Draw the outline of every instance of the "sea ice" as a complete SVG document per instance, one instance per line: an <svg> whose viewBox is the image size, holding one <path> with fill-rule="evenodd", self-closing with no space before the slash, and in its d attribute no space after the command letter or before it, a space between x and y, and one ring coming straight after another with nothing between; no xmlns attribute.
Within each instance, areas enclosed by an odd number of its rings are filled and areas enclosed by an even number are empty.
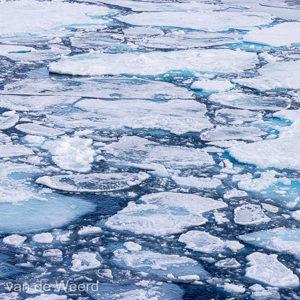
<svg viewBox="0 0 300 300"><path fill-rule="evenodd" d="M215 263L215 266L222 268L238 268L242 265L234 258L224 258L226 259L219 260L219 261Z"/></svg>
<svg viewBox="0 0 300 300"><path fill-rule="evenodd" d="M271 219L265 215L264 211L263 210L260 205L250 204L246 204L236 208L234 212L234 219L235 223L242 225L255 225L269 222Z"/></svg>
<svg viewBox="0 0 300 300"><path fill-rule="evenodd" d="M122 268L130 269L134 271L146 272L157 276L161 278L166 280L179 281L187 281L189 280L184 280L184 276L188 276L195 275L199 280L208 279L210 276L197 261L187 257L174 254L164 254L156 252L149 250L129 251L123 248L114 251L114 255L112 259L113 262ZM183 279L179 280L181 276Z"/></svg>
<svg viewBox="0 0 300 300"><path fill-rule="evenodd" d="M34 153L31 149L27 147L22 145L15 144L13 145L0 145L0 158L4 157L8 157L23 156L33 155Z"/></svg>
<svg viewBox="0 0 300 300"><path fill-rule="evenodd" d="M300 259L300 228L290 228L280 227L278 228L272 229L253 232L248 234L240 235L239 238L244 242L260 247L270 250L291 254Z"/></svg>
<svg viewBox="0 0 300 300"><path fill-rule="evenodd" d="M239 50L235 51L227 49L210 49L208 50L184 50L167 52L157 51L144 53L136 52L112 54L104 53L95 53L79 55L63 59L57 62L54 62L49 65L50 72L61 74L94 76L97 75L117 75L121 74L132 75L158 75L167 73L171 71L176 71L198 73L196 72L218 73L238 73L244 70L253 68L258 62L256 53L246 52Z"/></svg>
<svg viewBox="0 0 300 300"><path fill-rule="evenodd" d="M141 172L136 174L134 173L125 173L93 173L85 174L67 175L45 176L41 177L36 180L37 183L46 185L51 188L65 191L80 192L97 192L114 191L129 188L133 186L138 185L149 178L148 174Z"/></svg>
<svg viewBox="0 0 300 300"><path fill-rule="evenodd" d="M78 252L77 254L73 254L72 257L72 265L71 270L75 272L80 272L85 270L99 268L101 265L101 259L99 254L98 253L88 252Z"/></svg>
<svg viewBox="0 0 300 300"><path fill-rule="evenodd" d="M247 33L243 38L246 41L256 43L265 44L277 47L282 46L289 46L293 44L300 44L300 22L284 22L286 23L281 23L273 26L273 27L259 29L255 29Z"/></svg>
<svg viewBox="0 0 300 300"><path fill-rule="evenodd" d="M270 15L265 13L256 13L225 11L210 11L206 9L202 11L170 12L144 12L136 14L129 14L125 16L118 16L118 20L132 25L143 26L158 26L182 28L193 29L207 31L226 31L230 29L248 29L260 25L265 25L271 23L272 19Z"/></svg>
<svg viewBox="0 0 300 300"><path fill-rule="evenodd" d="M4 130L12 127L18 122L19 118L18 114L14 111L6 111L0 115L0 130Z"/></svg>
<svg viewBox="0 0 300 300"><path fill-rule="evenodd" d="M21 1L10 1L0 2L0 18L2 21L0 27L0 38L6 37L27 36L30 38L32 36L38 36L42 37L49 36L65 35L68 29L84 26L91 26L98 27L105 22L99 18L94 18L106 15L112 11L103 6L100 6L63 2L58 1L42 3L38 1L23 0Z"/></svg>
<svg viewBox="0 0 300 300"><path fill-rule="evenodd" d="M46 243L44 244L52 243L53 239L53 237L51 233L48 233L47 232L43 233L35 234L33 237L33 241L37 243Z"/></svg>
<svg viewBox="0 0 300 300"><path fill-rule="evenodd" d="M78 235L83 235L96 234L102 232L102 229L100 227L88 225L89 226L84 226L78 231Z"/></svg>
<svg viewBox="0 0 300 300"><path fill-rule="evenodd" d="M94 299L109 300L167 300L182 299L183 295L181 288L176 285L161 282L157 283L144 280L135 284L125 284L127 285L105 283L101 283L101 289L98 291L89 291L89 293Z"/></svg>
<svg viewBox="0 0 300 300"><path fill-rule="evenodd" d="M207 188L212 189L216 188L222 184L222 183L219 179L215 178L198 177L190 176L186 177L178 176L174 175L173 177L172 175L172 179L179 185L187 187L194 187L199 189L203 189Z"/></svg>
<svg viewBox="0 0 300 300"><path fill-rule="evenodd" d="M193 230L183 234L179 237L179 241L186 244L186 248L193 249L191 250L207 253L218 253L223 252L228 249L233 251L237 251L244 247L242 244L237 241L223 240L208 233L204 231Z"/></svg>
<svg viewBox="0 0 300 300"><path fill-rule="evenodd" d="M10 235L5 237L4 239L3 237L3 243L5 243L5 244L17 247L23 246L22 245L27 238L27 237L15 234L14 235Z"/></svg>
<svg viewBox="0 0 300 300"><path fill-rule="evenodd" d="M49 140L43 143L42 148L49 151L52 155L53 162L61 168L67 170L71 170L81 172L86 172L90 171L93 160L96 153L92 148L93 140L79 137L78 136L72 137L64 136L60 138L55 140Z"/></svg>
<svg viewBox="0 0 300 300"><path fill-rule="evenodd" d="M55 137L64 134L64 131L57 129L33 123L21 123L23 124L18 124L16 127L16 129L25 133L33 135L51 137Z"/></svg>
<svg viewBox="0 0 300 300"><path fill-rule="evenodd" d="M207 221L202 215L202 213L212 210L227 207L226 203L192 194L187 194L168 192L163 192L159 193L142 196L140 199L141 204L137 204L133 202L129 202L127 207L118 212L117 214L112 216L105 222L105 226L113 230L128 231L138 234L146 234L158 236L181 232L186 228L191 226L202 225Z"/></svg>
<svg viewBox="0 0 300 300"><path fill-rule="evenodd" d="M247 256L249 262L249 266L246 270L246 277L250 278L269 285L284 288L291 287L295 287L299 286L299 278L289 269L284 265L277 260L277 255L273 254L269 255L263 253L255 252Z"/></svg>
<svg viewBox="0 0 300 300"><path fill-rule="evenodd" d="M201 79L203 80L198 80L192 83L194 84L191 85L191 89L198 90L202 90L205 92L224 92L230 90L234 88L234 85L227 80L222 80L216 79L212 80L206 79Z"/></svg>
<svg viewBox="0 0 300 300"><path fill-rule="evenodd" d="M258 71L259 75L257 77L236 79L235 82L245 86L259 90L265 91L269 90L288 89L300 89L300 83L298 79L300 72L300 60L290 60L288 61L284 61L270 62L262 67Z"/></svg>

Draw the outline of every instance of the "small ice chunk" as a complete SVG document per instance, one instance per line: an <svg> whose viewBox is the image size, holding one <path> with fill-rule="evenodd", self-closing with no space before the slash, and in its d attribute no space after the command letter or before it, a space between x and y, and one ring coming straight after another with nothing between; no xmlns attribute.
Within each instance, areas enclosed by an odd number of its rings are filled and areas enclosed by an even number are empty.
<svg viewBox="0 0 300 300"><path fill-rule="evenodd" d="M14 111L6 111L0 115L0 130L4 130L12 127L19 121L19 117L17 113Z"/></svg>
<svg viewBox="0 0 300 300"><path fill-rule="evenodd" d="M22 156L33 155L34 153L31 149L25 146L21 145L0 145L0 157L9 157Z"/></svg>
<svg viewBox="0 0 300 300"><path fill-rule="evenodd" d="M206 79L203 79L196 81L191 85L191 89L198 90L202 90L206 92L222 92L227 91L234 88L234 85L229 82L231 81L225 80L218 80L216 79L212 80Z"/></svg>
<svg viewBox="0 0 300 300"><path fill-rule="evenodd" d="M71 137L65 136L61 138L56 140L49 140L45 142L42 146L42 148L48 150L52 155L52 160L61 168L67 170L71 170L81 172L86 172L90 171L93 160L96 153L92 148L93 140L84 138L76 137Z"/></svg>
<svg viewBox="0 0 300 300"><path fill-rule="evenodd" d="M225 199L229 199L239 197L246 197L248 195L247 192L236 189L234 189L227 191L224 195L224 197Z"/></svg>
<svg viewBox="0 0 300 300"><path fill-rule="evenodd" d="M227 258L223 259L215 263L215 266L222 268L238 268L242 265L234 258Z"/></svg>
<svg viewBox="0 0 300 300"><path fill-rule="evenodd" d="M224 283L223 288L225 292L230 293L237 294L241 294L245 293L246 290L244 286L243 285L239 285L230 283L225 282L227 283Z"/></svg>
<svg viewBox="0 0 300 300"><path fill-rule="evenodd" d="M268 287L264 288L264 287L258 284L255 284L251 286L250 285L249 289L251 292L251 298L257 300L278 300L282 298L277 290L277 288L272 287Z"/></svg>
<svg viewBox="0 0 300 300"><path fill-rule="evenodd" d="M33 123L21 123L23 124L18 124L16 127L18 130L31 135L44 136L49 137L53 137L58 136L64 134L64 131L54 128L48 127L41 125Z"/></svg>
<svg viewBox="0 0 300 300"><path fill-rule="evenodd" d="M44 251L43 254L44 257L50 257L61 258L63 255L62 251L59 249L48 249Z"/></svg>
<svg viewBox="0 0 300 300"><path fill-rule="evenodd" d="M203 231L193 230L183 234L179 237L179 241L186 244L186 247L195 251L198 251L206 253L219 253L229 249L233 251L237 251L244 247L242 244L237 241L231 241L227 240L227 241L223 240L208 233Z"/></svg>
<svg viewBox="0 0 300 300"><path fill-rule="evenodd" d="M203 189L207 188L210 189L214 189L221 185L222 183L219 179L213 178L196 177L192 176L184 177L174 175L172 178L178 185L189 187L194 187L199 189Z"/></svg>
<svg viewBox="0 0 300 300"><path fill-rule="evenodd" d="M33 237L33 241L37 242L38 243L52 243L53 239L53 237L51 233L42 233L38 234L35 234Z"/></svg>
<svg viewBox="0 0 300 300"><path fill-rule="evenodd" d="M85 226L84 226L78 231L78 235L85 235L96 234L102 232L102 229L100 227L89 225Z"/></svg>
<svg viewBox="0 0 300 300"><path fill-rule="evenodd" d="M247 256L249 263L249 267L246 268L246 277L250 278L269 285L284 288L291 287L295 287L299 286L299 278L289 269L277 260L277 255L273 254L269 255L263 253L255 252Z"/></svg>
<svg viewBox="0 0 300 300"><path fill-rule="evenodd" d="M71 270L75 272L80 272L85 270L99 268L101 265L101 261L97 258L99 258L99 254L98 253L88 252L78 252L78 254L73 254L72 257L72 265Z"/></svg>
<svg viewBox="0 0 300 300"><path fill-rule="evenodd" d="M268 222L272 219L266 216L260 205L250 204L246 204L236 208L234 211L234 220L236 224L245 225L255 225Z"/></svg>
<svg viewBox="0 0 300 300"><path fill-rule="evenodd" d="M142 248L139 244L132 242L128 241L130 242L125 242L124 245L125 246L127 250L132 251L138 251L142 249Z"/></svg>
<svg viewBox="0 0 300 300"><path fill-rule="evenodd" d="M27 238L27 237L16 234L15 234L8 236L4 238L3 239L3 243L13 246L18 247L20 247L24 242Z"/></svg>

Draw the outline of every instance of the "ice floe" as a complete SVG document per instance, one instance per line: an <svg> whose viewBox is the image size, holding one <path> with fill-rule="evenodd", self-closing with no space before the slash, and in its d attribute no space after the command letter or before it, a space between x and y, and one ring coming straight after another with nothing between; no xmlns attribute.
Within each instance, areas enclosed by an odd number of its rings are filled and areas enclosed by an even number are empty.
<svg viewBox="0 0 300 300"><path fill-rule="evenodd" d="M247 256L249 263L249 267L246 268L246 277L259 281L268 285L285 288L286 287L297 287L299 284L299 279L293 272L280 262L277 260L277 255L273 254L269 255L263 253L255 252Z"/></svg>
<svg viewBox="0 0 300 300"><path fill-rule="evenodd" d="M270 15L265 13L254 13L226 11L212 11L206 10L204 11L172 12L144 12L137 14L129 14L125 16L119 16L118 19L123 22L133 25L144 26L156 26L171 27L193 29L207 31L226 31L230 29L247 29L255 26L268 24L272 22L272 19Z"/></svg>
<svg viewBox="0 0 300 300"><path fill-rule="evenodd" d="M73 56L50 64L49 69L52 73L75 75L117 75L121 74L134 75L158 75L167 73L171 71L176 71L198 73L196 72L218 73L237 73L247 69L253 68L259 62L255 53L240 51L235 51L227 49L210 49L208 50L186 50L165 52L161 51L142 53L135 52L129 53L110 54L106 53L95 53ZM226 60L222 59L227 56Z"/></svg>
<svg viewBox="0 0 300 300"><path fill-rule="evenodd" d="M99 254L98 253L88 252L84 252L82 251L72 255L72 265L71 270L75 272L80 272L85 270L99 268L101 265L101 259Z"/></svg>
<svg viewBox="0 0 300 300"><path fill-rule="evenodd" d="M114 191L129 188L133 186L138 185L149 178L149 175L143 172L135 174L135 173L125 173L93 173L85 174L67 175L45 176L41 177L36 180L37 183L46 185L51 188L65 191L80 192L97 192Z"/></svg>
<svg viewBox="0 0 300 300"><path fill-rule="evenodd" d="M257 77L236 79L235 82L245 86L259 90L265 91L269 90L286 89L300 89L300 83L298 79L299 75L300 65L300 60L290 60L288 61L281 61L271 62L265 65L258 70L259 75Z"/></svg>
<svg viewBox="0 0 300 300"><path fill-rule="evenodd" d="M237 251L244 247L242 244L237 241L223 240L204 231L193 230L183 234L179 237L179 241L186 244L186 248L193 249L191 250L207 253L218 253L223 252L228 249L233 251Z"/></svg>
<svg viewBox="0 0 300 300"><path fill-rule="evenodd" d="M192 85L191 84L191 89L198 90L202 90L206 92L224 92L230 90L234 88L234 86L230 81L226 80L215 80L204 79L200 80L194 81Z"/></svg>
<svg viewBox="0 0 300 300"><path fill-rule="evenodd" d="M4 130L12 127L18 122L19 118L18 114L14 111L7 111L3 113L2 113L0 117L0 130Z"/></svg>
<svg viewBox="0 0 300 300"><path fill-rule="evenodd" d="M260 205L250 204L246 204L236 208L234 212L234 219L235 223L242 225L255 225L268 222L271 220L268 216L266 216L263 210Z"/></svg>
<svg viewBox="0 0 300 300"><path fill-rule="evenodd" d="M149 273L157 276L166 280L179 281L189 281L208 279L210 276L198 262L188 257L176 255L177 254L164 254L145 249L137 251L129 251L123 248L121 248L114 251L114 255L112 259L113 262L122 268L130 269L131 270ZM194 279L189 280L189 277Z"/></svg>
<svg viewBox="0 0 300 300"><path fill-rule="evenodd" d="M291 254L300 259L300 239L299 241L300 233L300 228L290 228L280 227L278 228L258 231L238 236L244 242L263 248L270 250Z"/></svg>
<svg viewBox="0 0 300 300"><path fill-rule="evenodd" d="M255 29L251 31L244 36L244 40L250 42L265 44L277 47L282 46L289 46L293 44L300 44L300 22L285 22L287 23L282 23L275 25L272 27L259 29Z"/></svg>
<svg viewBox="0 0 300 300"><path fill-rule="evenodd" d="M194 187L199 189L208 188L214 189L221 185L222 183L219 179L215 178L198 177L190 176L186 177L178 176L174 175L173 177L172 175L172 179L179 185L187 187Z"/></svg>
<svg viewBox="0 0 300 300"><path fill-rule="evenodd" d="M99 17L107 15L111 10L102 6L91 6L83 4L72 3L56 1L52 2L42 3L38 1L23 0L21 1L16 1L0 2L0 18L2 21L0 28L0 37L31 36L37 35L41 37L46 36L54 36L66 34L66 29L74 28L84 26L92 26L96 27L104 23L102 19L94 17Z"/></svg>
<svg viewBox="0 0 300 300"><path fill-rule="evenodd" d="M49 151L51 153L53 162L63 169L84 172L90 171L92 163L96 154L92 147L93 140L76 136L72 137L64 136L60 138L55 140L49 140L43 143L42 148Z"/></svg>
<svg viewBox="0 0 300 300"><path fill-rule="evenodd" d="M215 263L215 266L222 268L231 268L229 269L234 268L232 269L237 268L238 268L242 265L234 258L224 258L226 259L219 260L219 261Z"/></svg>
<svg viewBox="0 0 300 300"><path fill-rule="evenodd" d="M16 125L16 128L21 131L28 134L41 136L52 137L58 136L64 134L64 131L59 130L59 129L48 127L41 125L33 123L24 123Z"/></svg>
<svg viewBox="0 0 300 300"><path fill-rule="evenodd" d="M168 192L162 192L160 193L152 194L143 196L140 198L141 204L137 204L133 202L129 202L127 207L118 212L117 214L112 216L105 222L105 226L113 230L128 231L138 234L146 234L158 236L182 232L186 227L201 225L207 221L202 215L202 213L212 210L227 207L226 203L192 194L187 194Z"/></svg>
<svg viewBox="0 0 300 300"><path fill-rule="evenodd" d="M3 244L4 242L5 244L17 247L23 246L22 245L25 241L28 238L25 236L23 236L15 234L13 235L6 236L3 240Z"/></svg>
<svg viewBox="0 0 300 300"><path fill-rule="evenodd" d="M51 233L46 232L44 233L35 234L33 237L33 241L37 243L46 243L44 244L52 243L53 239L53 237Z"/></svg>
<svg viewBox="0 0 300 300"><path fill-rule="evenodd" d="M0 157L11 157L24 156L33 155L34 153L31 149L25 146L17 144L12 145L8 145L0 145Z"/></svg>

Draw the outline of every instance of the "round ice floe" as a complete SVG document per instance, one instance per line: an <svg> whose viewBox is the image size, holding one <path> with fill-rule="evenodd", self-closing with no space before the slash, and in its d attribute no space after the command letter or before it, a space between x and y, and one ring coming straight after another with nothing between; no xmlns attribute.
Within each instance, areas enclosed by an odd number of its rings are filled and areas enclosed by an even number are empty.
<svg viewBox="0 0 300 300"><path fill-rule="evenodd" d="M277 255L273 254L269 255L263 253L255 252L247 256L249 263L249 267L246 268L246 277L259 281L268 285L285 288L286 287L295 287L299 286L299 278L289 269L284 265L277 260Z"/></svg>
<svg viewBox="0 0 300 300"><path fill-rule="evenodd" d="M43 256L46 257L50 257L61 258L63 255L62 251L58 249L47 249L49 250L45 250L43 253Z"/></svg>
<svg viewBox="0 0 300 300"><path fill-rule="evenodd" d="M35 234L33 237L33 241L39 243L52 243L53 239L53 237L51 233L41 233L39 234Z"/></svg>
<svg viewBox="0 0 300 300"><path fill-rule="evenodd" d="M167 280L172 280L177 281L193 281L196 279L189 280L187 276L197 275L198 279L205 279L209 278L209 275L198 262L190 258L184 256L165 254L160 253L147 250L132 251L128 251L122 248L114 251L113 262L119 266L123 268L127 268L135 271L146 272L158 276ZM194 276L191 278L196 278Z"/></svg>
<svg viewBox="0 0 300 300"><path fill-rule="evenodd" d="M33 123L23 123L17 125L16 128L21 131L28 134L40 136L53 137L58 136L64 134L64 131L57 129Z"/></svg>
<svg viewBox="0 0 300 300"><path fill-rule="evenodd" d="M8 236L3 239L3 243L17 247L21 246L27 238L27 237L15 234L13 235Z"/></svg>
<svg viewBox="0 0 300 300"><path fill-rule="evenodd" d="M143 53L134 52L113 54L103 53L78 55L55 62L50 64L49 68L51 72L61 74L94 76L97 75L118 75L122 74L133 75L159 75L173 71L190 72L195 73L199 72L216 73L235 73L255 67L258 62L257 55L254 53L239 51L235 51L227 49L210 49L208 50L185 50L166 52L158 51Z"/></svg>
<svg viewBox="0 0 300 300"><path fill-rule="evenodd" d="M98 253L86 252L78 252L78 254L73 254L72 257L72 265L71 270L75 272L78 272L86 270L91 269L97 268L101 266L100 256Z"/></svg>
<svg viewBox="0 0 300 300"><path fill-rule="evenodd" d="M138 185L149 178L149 174L141 172L136 174L124 172L125 173L98 173L71 175L44 176L37 179L36 182L40 184L43 184L51 188L65 191L76 192L99 192L114 191L129 188L133 186Z"/></svg>
<svg viewBox="0 0 300 300"><path fill-rule="evenodd" d="M263 210L260 205L250 204L246 204L236 208L234 212L234 219L235 223L242 225L255 225L268 222L272 219L266 216Z"/></svg>
<svg viewBox="0 0 300 300"><path fill-rule="evenodd" d="M78 231L78 235L83 235L96 234L102 232L102 229L100 227L88 225L89 226L84 226Z"/></svg>
<svg viewBox="0 0 300 300"><path fill-rule="evenodd" d="M187 248L197 251L208 253L219 253L229 249L233 251L236 251L244 247L242 244L237 241L225 241L206 232L202 231L193 230L183 234L179 237L179 241L185 243Z"/></svg>
<svg viewBox="0 0 300 300"><path fill-rule="evenodd" d="M166 192L165 192L141 196L141 204L137 204L134 202L129 202L128 206L111 217L105 222L105 226L114 230L129 231L139 234L146 234L158 236L181 232L187 227L191 226L202 225L207 221L202 215L203 212L226 207L226 203L192 194L186 194Z"/></svg>

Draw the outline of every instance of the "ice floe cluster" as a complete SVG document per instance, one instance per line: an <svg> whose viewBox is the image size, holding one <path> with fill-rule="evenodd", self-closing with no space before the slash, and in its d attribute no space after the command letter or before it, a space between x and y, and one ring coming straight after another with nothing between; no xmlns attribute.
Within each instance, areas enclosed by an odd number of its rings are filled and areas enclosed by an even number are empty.
<svg viewBox="0 0 300 300"><path fill-rule="evenodd" d="M300 4L291 0L109 0L42 1L30 0L0 1L0 299L126 299L130 300L221 299L295 299L300 298L300 178L300 47Z"/></svg>

